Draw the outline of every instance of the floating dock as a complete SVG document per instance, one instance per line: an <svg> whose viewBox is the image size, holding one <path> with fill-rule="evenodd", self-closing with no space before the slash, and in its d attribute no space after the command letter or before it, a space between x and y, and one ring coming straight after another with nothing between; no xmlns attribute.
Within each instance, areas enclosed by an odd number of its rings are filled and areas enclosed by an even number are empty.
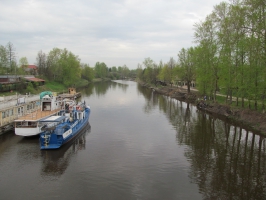
<svg viewBox="0 0 266 200"><path fill-rule="evenodd" d="M68 93L66 93L58 94L58 98L60 98L65 99L63 98L75 99L81 97L81 93L80 92L76 92L76 89L74 88L68 88Z"/></svg>

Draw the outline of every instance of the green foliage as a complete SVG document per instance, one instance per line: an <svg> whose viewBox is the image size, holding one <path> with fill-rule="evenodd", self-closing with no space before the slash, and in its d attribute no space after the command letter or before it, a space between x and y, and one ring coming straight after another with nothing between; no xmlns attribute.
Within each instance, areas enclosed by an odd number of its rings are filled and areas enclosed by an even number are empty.
<svg viewBox="0 0 266 200"><path fill-rule="evenodd" d="M36 91L33 84L30 82L29 82L27 86L26 91L29 95L29 93L34 94L35 94L35 90Z"/></svg>
<svg viewBox="0 0 266 200"><path fill-rule="evenodd" d="M161 69L159 74L158 77L159 79L169 83L170 82L172 82L172 78L171 67L170 69L166 63L162 69Z"/></svg>
<svg viewBox="0 0 266 200"><path fill-rule="evenodd" d="M56 82L57 81L46 81L46 82L45 86L51 90L51 91L60 92L61 92L66 89L66 86L64 84Z"/></svg>
<svg viewBox="0 0 266 200"><path fill-rule="evenodd" d="M179 75L181 79L181 80L185 81L188 87L188 92L190 92L190 87L193 80L195 80L196 74L196 67L195 60L194 55L195 57L195 51L193 47L186 49L182 48L178 55L178 60L180 68L179 73L180 73Z"/></svg>
<svg viewBox="0 0 266 200"><path fill-rule="evenodd" d="M107 77L108 73L109 73L108 68L105 63L101 62L103 63L97 62L95 65L94 70L96 79L97 78L103 78Z"/></svg>
<svg viewBox="0 0 266 200"><path fill-rule="evenodd" d="M92 81L94 77L94 72L93 68L90 68L89 65L85 64L82 69L81 74L82 74L82 78L86 79L88 81Z"/></svg>

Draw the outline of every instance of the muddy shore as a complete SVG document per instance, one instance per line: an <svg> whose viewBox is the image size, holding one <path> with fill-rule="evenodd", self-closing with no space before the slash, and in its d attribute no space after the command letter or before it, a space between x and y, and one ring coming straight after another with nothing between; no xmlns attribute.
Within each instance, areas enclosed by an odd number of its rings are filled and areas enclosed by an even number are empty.
<svg viewBox="0 0 266 200"><path fill-rule="evenodd" d="M234 125L242 127L247 130L262 135L266 136L266 114L260 113L259 112L247 109L233 108L228 105L222 105L208 101L202 105L201 101L202 97L196 90L191 90L189 95L186 88L178 87L164 86L156 87L143 83L139 83L143 86L151 89L160 94L162 94L178 100L190 103L197 106L202 112L206 112L216 118L224 120Z"/></svg>

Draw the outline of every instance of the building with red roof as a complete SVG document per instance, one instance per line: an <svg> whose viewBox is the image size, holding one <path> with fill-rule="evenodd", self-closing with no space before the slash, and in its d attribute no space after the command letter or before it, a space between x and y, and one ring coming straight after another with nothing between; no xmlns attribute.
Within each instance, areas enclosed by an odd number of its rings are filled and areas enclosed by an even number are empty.
<svg viewBox="0 0 266 200"><path fill-rule="evenodd" d="M35 65L29 65L25 66L25 65L21 67L29 74L34 75L38 75L38 67Z"/></svg>

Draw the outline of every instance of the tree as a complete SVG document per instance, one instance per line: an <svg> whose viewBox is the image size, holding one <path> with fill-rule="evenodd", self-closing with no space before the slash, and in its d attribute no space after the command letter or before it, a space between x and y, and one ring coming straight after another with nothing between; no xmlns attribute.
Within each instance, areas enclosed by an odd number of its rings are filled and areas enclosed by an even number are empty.
<svg viewBox="0 0 266 200"><path fill-rule="evenodd" d="M46 55L42 50L40 51L39 51L37 55L36 60L37 63L36 63L38 67L38 71L39 75L44 75L42 76L46 75L47 71L46 73L47 70L46 65Z"/></svg>
<svg viewBox="0 0 266 200"><path fill-rule="evenodd" d="M95 65L94 69L95 73L95 76L98 78L106 78L108 74L108 68L104 62L97 62Z"/></svg>
<svg viewBox="0 0 266 200"><path fill-rule="evenodd" d="M5 47L1 45L0 46L0 71L1 69L0 73L2 74L7 73L8 63L7 55L7 51Z"/></svg>
<svg viewBox="0 0 266 200"><path fill-rule="evenodd" d="M59 64L60 56L62 52L62 50L58 48L55 48L49 52L46 62L47 70L45 74L47 78L49 78L51 80L56 80L60 82L62 82L62 77L63 73L62 72L62 68Z"/></svg>
<svg viewBox="0 0 266 200"><path fill-rule="evenodd" d="M18 74L26 74L27 73L26 68L27 70L29 63L28 65L28 61L26 57L22 57L21 59L20 57L19 64Z"/></svg>
<svg viewBox="0 0 266 200"><path fill-rule="evenodd" d="M170 57L170 59L168 63L168 66L170 71L170 75L169 79L171 79L169 81L172 87L173 79L173 75L172 77L173 73L173 70L176 65L176 61L172 58L174 57Z"/></svg>
<svg viewBox="0 0 266 200"><path fill-rule="evenodd" d="M128 77L128 76L130 72L129 68L125 65L123 65L121 73L121 77L123 78Z"/></svg>
<svg viewBox="0 0 266 200"><path fill-rule="evenodd" d="M205 22L195 24L195 32L194 34L195 42L200 44L194 50L194 63L196 64L196 68L197 78L196 76L197 86L198 90L203 94L207 94L215 100L216 98L216 92L219 88L218 84L219 78L219 67L218 62L219 58L218 47L218 41L217 29L215 25L215 14L210 14L212 15L207 16Z"/></svg>
<svg viewBox="0 0 266 200"><path fill-rule="evenodd" d="M111 69L112 72L117 72L117 67L115 66L114 65Z"/></svg>
<svg viewBox="0 0 266 200"><path fill-rule="evenodd" d="M93 68L91 68L88 64L84 64L82 65L82 69L81 73L82 77L83 78L89 81L92 81L94 77L94 72Z"/></svg>
<svg viewBox="0 0 266 200"><path fill-rule="evenodd" d="M19 65L20 67L24 66L28 66L29 65L28 61L26 57L21 57L19 61Z"/></svg>
<svg viewBox="0 0 266 200"><path fill-rule="evenodd" d="M172 71L170 67L169 68L168 64L163 65L165 66L160 70L159 76L158 74L159 79L164 81L165 82L171 83L172 81Z"/></svg>
<svg viewBox="0 0 266 200"><path fill-rule="evenodd" d="M156 77L158 76L159 72L158 66L156 64L153 60L148 57L149 58L145 58L143 62L143 65L146 67L144 71L144 81L145 81L149 83L155 83L156 81Z"/></svg>
<svg viewBox="0 0 266 200"><path fill-rule="evenodd" d="M180 78L184 81L186 82L187 88L188 93L190 93L190 89L191 83L194 79L195 81L195 65L193 61L193 59L194 49L191 47L187 49L182 48L179 53L178 56L179 60L178 60L180 68Z"/></svg>
<svg viewBox="0 0 266 200"><path fill-rule="evenodd" d="M80 59L75 55L71 52L66 49L63 49L59 60L59 65L62 70L62 83L67 86L70 86L75 85L76 82L80 79L81 75Z"/></svg>
<svg viewBox="0 0 266 200"><path fill-rule="evenodd" d="M11 74L14 70L15 71L16 64L15 64L16 62L15 49L14 45L10 42L8 42L8 44L6 46L7 58L9 66L9 71Z"/></svg>

